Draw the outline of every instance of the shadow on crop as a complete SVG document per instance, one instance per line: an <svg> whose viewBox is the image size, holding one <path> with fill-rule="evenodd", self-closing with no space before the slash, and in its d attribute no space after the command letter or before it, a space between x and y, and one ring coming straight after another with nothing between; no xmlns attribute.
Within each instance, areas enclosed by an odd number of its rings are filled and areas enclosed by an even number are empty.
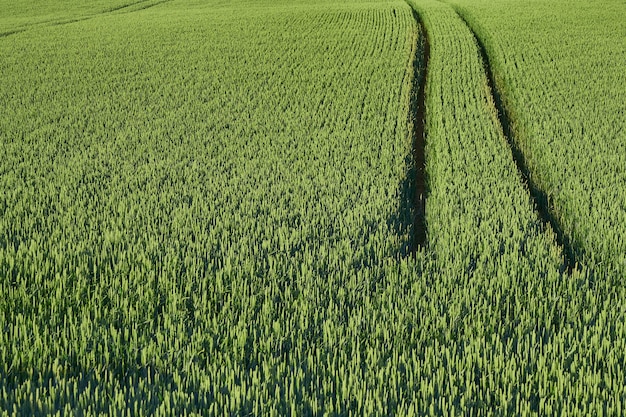
<svg viewBox="0 0 626 417"><path fill-rule="evenodd" d="M419 31L419 35L415 49L416 53L412 60L411 86L408 118L407 123L411 132L412 147L411 154L406 157L407 174L400 186L400 196L399 213L396 226L398 235L406 237L405 241L401 246L400 253L401 257L415 256L416 252L427 245L426 202L428 193L427 186L425 155L426 133L426 96L425 91L430 51L430 46L428 37L425 27L416 11L412 9L412 13Z"/></svg>
<svg viewBox="0 0 626 417"><path fill-rule="evenodd" d="M567 273L571 275L574 270L580 271L580 265L577 261L576 254L572 242L559 223L556 217L550 209L550 201L547 193L534 182L524 154L520 148L512 124L512 119L496 83L492 67L484 44L472 26L461 12L455 9L456 13L469 29L476 42L481 56L489 87L504 136L511 150L514 161L527 187L537 213L543 224L550 227L554 231L557 244L561 247L564 258L564 266Z"/></svg>

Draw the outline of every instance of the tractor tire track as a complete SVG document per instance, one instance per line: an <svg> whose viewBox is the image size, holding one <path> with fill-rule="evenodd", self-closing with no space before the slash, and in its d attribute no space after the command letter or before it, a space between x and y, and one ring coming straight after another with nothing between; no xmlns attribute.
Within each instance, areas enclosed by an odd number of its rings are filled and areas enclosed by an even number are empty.
<svg viewBox="0 0 626 417"><path fill-rule="evenodd" d="M418 43L415 56L412 62L412 68L413 72L409 113L412 129L413 180L412 200L413 210L413 234L410 253L415 254L419 248L425 247L427 242L427 234L425 217L426 213L427 188L425 155L426 133L426 102L425 91L430 53L430 45L427 31L418 13L411 7L413 17L419 30Z"/></svg>
<svg viewBox="0 0 626 417"><path fill-rule="evenodd" d="M151 1L149 0L140 0L138 1L129 3L113 7L104 11L99 14L106 14L111 13L125 9L137 5L145 3Z"/></svg>
<svg viewBox="0 0 626 417"><path fill-rule="evenodd" d="M26 31L26 29L14 29L16 30L12 30L5 32L0 33L0 38L6 37Z"/></svg>
<svg viewBox="0 0 626 417"><path fill-rule="evenodd" d="M0 38L2 38L21 33L31 29L35 29L59 26L80 22L114 14L127 14L147 9L170 1L172 0L164 0L153 2L149 2L152 0L141 0L135 2L129 3L111 8L105 10L94 14L66 19L50 20L34 23L26 24L18 28L6 32L0 33ZM140 7L133 8L138 5Z"/></svg>
<svg viewBox="0 0 626 417"><path fill-rule="evenodd" d="M488 84L500 125L506 140L510 148L515 164L523 179L539 218L545 226L552 229L556 237L556 243L561 247L564 258L565 268L568 274L580 269L580 265L576 259L576 253L569 238L560 225L557 218L551 210L548 195L534 182L525 157L519 146L511 121L510 113L502 100L502 96L497 86L491 64L484 44L472 26L465 17L458 9L454 8L455 12L468 28L474 38L480 53Z"/></svg>
<svg viewBox="0 0 626 417"><path fill-rule="evenodd" d="M121 11L119 14L126 14L148 9L161 4L171 1L172 0L165 0L155 1L151 2L151 0L142 0L132 3L118 7L112 10L110 10L105 14L112 14ZM125 10L129 8L131 10Z"/></svg>

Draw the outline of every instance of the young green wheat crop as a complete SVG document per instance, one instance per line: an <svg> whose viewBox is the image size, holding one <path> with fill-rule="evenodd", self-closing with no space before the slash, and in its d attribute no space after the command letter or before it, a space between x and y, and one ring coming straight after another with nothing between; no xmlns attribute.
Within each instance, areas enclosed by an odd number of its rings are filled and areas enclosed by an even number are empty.
<svg viewBox="0 0 626 417"><path fill-rule="evenodd" d="M536 9L515 8L510 1L455 0L454 6L434 0L346 1L151 0L134 2L0 0L0 251L0 415L207 415L211 416L624 415L626 343L620 214L620 137L624 124L618 88L607 89L623 75L617 69L626 48L606 26L580 19L585 7L533 0ZM543 222L502 127L486 67L490 62L534 179L550 193L557 217L575 244L583 265L568 272L563 249L550 225ZM417 156L414 149L415 103L424 102L425 218L426 242L414 247ZM614 36L617 42L574 60L575 54L604 36ZM514 44L514 37L531 36L533 47ZM474 34L484 42L490 60L486 63ZM597 68L584 83L576 77L589 68ZM618 17L623 5L604 0Z"/></svg>

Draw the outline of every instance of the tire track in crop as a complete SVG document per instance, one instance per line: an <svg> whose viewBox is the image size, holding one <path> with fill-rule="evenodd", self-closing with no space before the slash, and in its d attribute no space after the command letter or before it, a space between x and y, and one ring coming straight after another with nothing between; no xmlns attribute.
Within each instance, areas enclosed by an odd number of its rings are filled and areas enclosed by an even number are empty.
<svg viewBox="0 0 626 417"><path fill-rule="evenodd" d="M140 0L138 1L129 3L117 6L114 7L106 10L99 14L106 14L111 13L122 10L123 9L129 8L133 6L145 3L151 0Z"/></svg>
<svg viewBox="0 0 626 417"><path fill-rule="evenodd" d="M504 136L510 148L515 163L525 183L539 217L546 227L550 226L556 236L556 242L562 249L566 269L569 274L580 269L580 264L576 261L576 257L570 240L563 230L555 216L550 209L548 195L533 180L525 156L518 145L518 141L512 126L510 114L502 99L502 95L498 89L491 64L484 44L472 26L465 17L458 9L454 8L455 12L468 28L474 38L479 50L485 71L489 89Z"/></svg>
<svg viewBox="0 0 626 417"><path fill-rule="evenodd" d="M116 14L122 14L131 13L144 10L172 0L162 0L150 3L151 0L141 0L138 1L118 6L90 15L67 19L53 20L49 20L41 22L26 24L19 28L11 30L6 32L0 33L0 38L8 37L8 36L21 33L31 29L50 27L65 25L89 20L104 16ZM132 8L135 6L140 6L136 8ZM127 11L124 9L132 9Z"/></svg>
<svg viewBox="0 0 626 417"><path fill-rule="evenodd" d="M412 127L412 149L414 168L413 188L412 192L413 198L413 239L410 253L414 254L420 248L425 246L427 241L426 224L425 220L427 192L426 179L425 153L426 133L425 127L426 113L425 89L428 72L428 67L430 52L430 44L426 29L418 13L411 7L413 17L419 30L418 43L412 65L413 74L409 109Z"/></svg>
<svg viewBox="0 0 626 417"><path fill-rule="evenodd" d="M171 1L172 0L162 0L149 3L152 0L144 0L136 2L120 7L113 9L115 10L110 10L105 14L111 14L115 12L122 11L121 15L122 14L131 13L148 9L161 4ZM132 9L127 11L123 9ZM136 8L133 6L138 6Z"/></svg>
<svg viewBox="0 0 626 417"><path fill-rule="evenodd" d="M16 30L12 30L5 32L0 33L0 38L6 37L12 35L20 33L25 31L27 29L14 29Z"/></svg>

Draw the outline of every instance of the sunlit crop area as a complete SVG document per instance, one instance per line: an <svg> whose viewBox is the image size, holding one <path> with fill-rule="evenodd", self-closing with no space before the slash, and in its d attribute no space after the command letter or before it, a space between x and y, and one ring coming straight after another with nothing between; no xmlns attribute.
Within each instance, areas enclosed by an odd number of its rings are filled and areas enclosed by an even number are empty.
<svg viewBox="0 0 626 417"><path fill-rule="evenodd" d="M433 0L258 1L182 0L108 1L0 0L0 377L0 415L92 415L329 416L352 415L620 415L626 407L626 357L623 202L623 149L626 46L618 17L626 4L602 0L609 11L591 16L583 5L532 0L536 8L515 8L510 1L455 0L453 5ZM557 219L550 225L527 181L551 197L545 209ZM514 139L503 124L495 94L501 94L511 117ZM420 182L424 183L425 214L415 207ZM616 41L609 46L588 52L604 35ZM520 171L516 145L528 163L529 174ZM529 45L515 44L516 35L533 38ZM425 228L426 242L417 242L418 228ZM578 78L593 67L588 84ZM423 133L423 156L416 142ZM568 254L579 263L568 267Z"/></svg>

